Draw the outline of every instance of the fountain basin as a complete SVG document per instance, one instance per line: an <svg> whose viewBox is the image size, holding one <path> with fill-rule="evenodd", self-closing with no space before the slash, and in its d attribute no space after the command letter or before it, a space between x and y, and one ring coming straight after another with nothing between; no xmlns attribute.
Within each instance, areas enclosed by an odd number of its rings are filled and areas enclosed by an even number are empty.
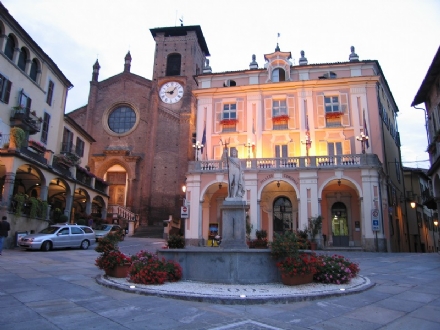
<svg viewBox="0 0 440 330"><path fill-rule="evenodd" d="M182 280L191 281L197 281L209 283L244 284L257 284L281 282L281 277L274 260L271 256L269 249L229 249L202 247L188 247L184 249L161 249L157 251L158 256L170 260L176 261L181 265L183 273Z"/></svg>

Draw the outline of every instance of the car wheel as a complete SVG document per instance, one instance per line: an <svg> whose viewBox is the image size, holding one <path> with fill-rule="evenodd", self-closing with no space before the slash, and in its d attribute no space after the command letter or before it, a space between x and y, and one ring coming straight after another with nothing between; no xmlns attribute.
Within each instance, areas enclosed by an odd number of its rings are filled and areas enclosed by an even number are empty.
<svg viewBox="0 0 440 330"><path fill-rule="evenodd" d="M80 248L84 250L87 250L90 245L89 241L87 240L83 240L81 243Z"/></svg>
<svg viewBox="0 0 440 330"><path fill-rule="evenodd" d="M43 242L43 243L41 247L41 250L46 252L51 250L52 248L52 243L50 241L47 241Z"/></svg>

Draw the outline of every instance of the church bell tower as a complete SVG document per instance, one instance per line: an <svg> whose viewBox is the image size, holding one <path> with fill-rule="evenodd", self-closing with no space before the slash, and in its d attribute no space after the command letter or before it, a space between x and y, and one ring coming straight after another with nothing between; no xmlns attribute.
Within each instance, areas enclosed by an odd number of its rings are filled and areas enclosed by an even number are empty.
<svg viewBox="0 0 440 330"><path fill-rule="evenodd" d="M149 219L150 223L159 219L167 219L173 209L173 216L180 219L180 208L182 204L182 193L181 188L184 183L186 173L188 169L188 161L193 160L194 151L192 150L191 137L195 129L195 123L196 105L193 100L192 90L197 88L193 76L201 73L209 51L200 26L177 26L149 29L156 43L154 60L152 101L156 104L156 123L153 128L155 137L151 162L152 169ZM168 207L172 204L173 208Z"/></svg>

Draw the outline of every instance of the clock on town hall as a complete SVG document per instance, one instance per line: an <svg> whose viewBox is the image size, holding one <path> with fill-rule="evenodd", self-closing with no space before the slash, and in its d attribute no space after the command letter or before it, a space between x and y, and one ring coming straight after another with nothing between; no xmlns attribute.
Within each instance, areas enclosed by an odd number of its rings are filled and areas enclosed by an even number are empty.
<svg viewBox="0 0 440 330"><path fill-rule="evenodd" d="M179 83L174 81L169 81L162 86L159 91L159 95L162 101L169 104L177 103L182 97L184 92L183 86Z"/></svg>

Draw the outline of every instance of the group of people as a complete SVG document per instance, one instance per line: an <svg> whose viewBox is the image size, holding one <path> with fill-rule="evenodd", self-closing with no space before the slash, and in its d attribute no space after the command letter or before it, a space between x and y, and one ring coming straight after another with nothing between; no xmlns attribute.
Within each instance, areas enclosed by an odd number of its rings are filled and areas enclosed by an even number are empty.
<svg viewBox="0 0 440 330"><path fill-rule="evenodd" d="M8 235L8 233L10 229L10 225L8 221L6 216L3 216L1 221L0 222L0 255L2 255L3 244L5 239Z"/></svg>

